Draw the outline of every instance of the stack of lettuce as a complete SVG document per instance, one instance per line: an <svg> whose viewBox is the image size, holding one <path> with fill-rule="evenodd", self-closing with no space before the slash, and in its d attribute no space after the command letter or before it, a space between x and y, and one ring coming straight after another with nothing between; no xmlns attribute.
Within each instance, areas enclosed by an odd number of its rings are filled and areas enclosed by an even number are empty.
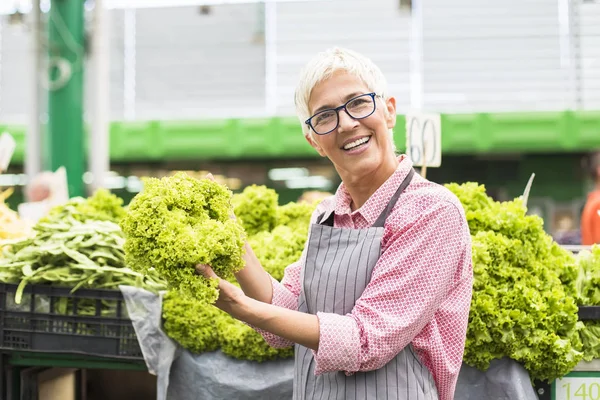
<svg viewBox="0 0 600 400"><path fill-rule="evenodd" d="M579 273L575 284L578 297L578 304L581 306L600 306L600 245L594 245L590 251L587 250L579 252L577 259L578 269ZM600 358L600 321L590 320L584 322L585 328L581 330L580 334L583 345L584 361L590 361L596 358Z"/></svg>
<svg viewBox="0 0 600 400"><path fill-rule="evenodd" d="M469 365L486 370L493 359L508 357L522 364L533 379L550 381L565 375L582 359L582 344L578 333L584 326L578 319L578 308L575 295L576 263L573 255L556 244L543 228L543 220L537 216L529 215L520 198L507 202L497 202L488 197L483 186L472 183L460 184L447 184L448 188L457 195L464 207L472 236L474 283L464 360Z"/></svg>
<svg viewBox="0 0 600 400"><path fill-rule="evenodd" d="M170 287L163 300L163 326L165 333L183 347L196 354L220 349L229 356L243 360L262 361L293 356L293 348L279 349L271 348L258 333L248 326L216 308L213 304L217 297L216 283L199 276L193 271L196 263L210 264L219 276L237 285L233 274L243 267L242 255L244 238L248 240L264 268L276 279L281 280L285 267L300 258L307 237L309 221L315 206L291 203L283 206L278 206L278 196L274 190L254 185L247 187L242 193L234 195L222 185L206 179L196 180L182 173L162 179L146 179L144 191L132 200L127 215L121 222L126 238L125 248L128 265L141 272L153 265ZM235 210L236 219L230 218Z"/></svg>
<svg viewBox="0 0 600 400"><path fill-rule="evenodd" d="M269 274L279 281L283 278L284 269L290 264L299 260L307 238L309 222L316 205L290 203L283 206L278 206L278 196L275 191L264 186L251 185L245 188L243 192L232 197L232 203L237 220L241 223L248 236L248 240L261 264ZM164 329L167 335L192 352L200 353L220 348L222 352L234 358L261 362L281 358L293 357L293 348L276 349L269 346L258 332L247 325L214 307L195 300L172 296L166 296L163 308ZM234 284L235 279L228 279Z"/></svg>
<svg viewBox="0 0 600 400"><path fill-rule="evenodd" d="M215 183L199 183L183 176L160 181L152 181L130 206L129 215L121 222L127 237L126 249L130 266L142 270L153 264L171 286L163 305L163 325L166 333L185 348L196 353L220 349L226 354L239 359L262 361L291 356L294 349L272 349L253 329L215 308L212 304L217 295L214 284L194 274L194 263L218 264L217 273L234 283L233 274L242 267L243 242L246 237L265 269L277 280L282 280L284 268L299 260L307 237L310 218L316 205L292 203L279 207L277 193L263 186L251 186L235 196ZM566 374L583 358L580 334L584 326L578 319L578 266L573 255L556 244L544 231L542 218L530 215L520 199L508 202L495 202L487 195L483 186L473 183L447 185L459 198L465 209L473 241L474 286L464 358L466 364L486 370L492 360L508 357L522 364L533 378L550 381ZM212 224L213 230L203 229L205 224ZM235 210L236 220L229 218Z"/></svg>

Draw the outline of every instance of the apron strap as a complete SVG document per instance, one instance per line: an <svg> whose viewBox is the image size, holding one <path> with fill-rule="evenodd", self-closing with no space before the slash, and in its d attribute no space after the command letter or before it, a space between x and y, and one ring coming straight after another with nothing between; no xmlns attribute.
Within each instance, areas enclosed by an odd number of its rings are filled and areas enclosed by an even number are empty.
<svg viewBox="0 0 600 400"><path fill-rule="evenodd" d="M397 202L397 201L402 193L410 183L415 173L415 169L411 169L408 174L392 197L388 203L386 207L379 216L373 225L373 227L383 227L386 220L389 215Z"/></svg>
<svg viewBox="0 0 600 400"><path fill-rule="evenodd" d="M410 183L415 173L415 169L411 169L401 184L388 203L386 207L379 216L373 225L373 227L383 227L386 220L396 203L402 193ZM317 219L316 223L321 225L333 227L334 225L334 212L331 212L327 219L323 220L325 213L322 213Z"/></svg>
<svg viewBox="0 0 600 400"><path fill-rule="evenodd" d="M317 219L317 224L333 227L334 225L334 212L331 212L327 219L326 218L323 222L322 220L325 214L326 213L322 213Z"/></svg>

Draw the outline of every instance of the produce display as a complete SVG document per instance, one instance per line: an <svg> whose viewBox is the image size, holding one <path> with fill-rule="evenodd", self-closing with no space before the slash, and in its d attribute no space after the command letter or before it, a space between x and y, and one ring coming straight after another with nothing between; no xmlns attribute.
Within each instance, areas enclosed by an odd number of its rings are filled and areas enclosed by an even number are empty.
<svg viewBox="0 0 600 400"><path fill-rule="evenodd" d="M165 288L164 284L151 269L145 275L125 267L123 244L125 240L120 227L115 223L123 215L122 200L104 190L100 190L88 199L74 198L67 203L54 208L33 227L33 236L12 241L4 247L0 260L0 282L18 284L14 302L20 305L25 287L30 284L70 287L72 293L81 288L118 289L119 285L131 285L145 288L156 292ZM79 314L85 314L86 303L80 301ZM68 309L63 303L64 312Z"/></svg>
<svg viewBox="0 0 600 400"><path fill-rule="evenodd" d="M244 189L242 193L233 196L232 201L236 218L240 221L247 235L250 236L262 231L270 231L274 228L276 221L276 215L278 204L278 194L273 190L266 190L266 186L250 185Z"/></svg>
<svg viewBox="0 0 600 400"><path fill-rule="evenodd" d="M160 179L152 178L144 178L144 190L133 198L126 213L120 224L127 239L124 246L127 265L138 272L145 273L154 267L159 275L169 284L169 288L175 290L181 295L212 303L218 298L217 280L210 280L196 274L195 267L198 263L210 265L218 276L228 278L243 267L242 253L245 237L243 229L239 222L232 218L231 193L226 187L208 179L196 179L180 172L172 176Z"/></svg>
<svg viewBox="0 0 600 400"><path fill-rule="evenodd" d="M126 215L122 199L112 194L107 189L97 189L91 197L87 198L77 197L71 198L67 203L53 207L48 213L40 222L48 222L53 221L60 222L63 218L70 217L78 221L83 222L90 220L109 221L117 224Z"/></svg>
<svg viewBox="0 0 600 400"><path fill-rule="evenodd" d="M15 300L18 305L26 284L41 284L52 283L72 287L73 292L80 288L93 288L118 289L118 285L131 285L141 287L163 287L159 282L125 267L122 247L124 240L120 227L112 222L91 220L83 223L71 218L65 218L61 223L40 222L35 227L36 234L34 238L24 240L14 244L1 261L2 281L19 284Z"/></svg>
<svg viewBox="0 0 600 400"><path fill-rule="evenodd" d="M497 202L488 197L483 186L472 183L460 184L448 184L448 188L457 195L463 205L472 235L474 279L473 294L464 357L465 363L483 370L488 369L491 359L509 357L521 363L528 371L532 379L553 380L570 372L583 356L579 332L583 327L577 316L578 308L576 299L571 293L571 277L575 277L576 271L575 259L571 253L559 247L544 230L542 218L532 215L526 215L526 209L520 199L508 202Z"/></svg>
<svg viewBox="0 0 600 400"><path fill-rule="evenodd" d="M301 231L307 233L309 228L310 218L315 209L318 202L314 203L299 203L291 202L277 208L276 217L276 226L286 226L293 230Z"/></svg>
<svg viewBox="0 0 600 400"><path fill-rule="evenodd" d="M584 250L578 254L578 262L579 272L576 284L579 304L589 306L600 306L600 245L595 245L591 251ZM585 328L580 331L580 336L583 344L584 360L589 361L595 358L600 358L600 321L583 321Z"/></svg>
<svg viewBox="0 0 600 400"><path fill-rule="evenodd" d="M10 192L1 193L0 216L5 221L0 227L0 282L18 284L14 303L19 304L26 285L58 285L68 287L74 292L81 288L102 288L118 290L119 284L144 288L156 293L165 290L162 314L164 332L183 347L195 353L219 350L234 358L260 362L293 356L293 348L272 349L253 328L212 306L218 295L216 282L195 274L195 264L210 264L218 275L236 284L234 274L243 267L243 242L248 241L267 273L281 281L286 267L300 259L307 239L310 219L317 204L293 203L279 206L277 192L264 186L251 185L238 194L211 180L192 178L183 173L161 179L145 178L143 191L124 209L121 199L102 189L89 198L75 198L53 209L33 227L28 227L3 203ZM484 186L472 183L446 185L462 202L471 231L474 285L464 358L466 364L485 370L493 359L508 357L522 364L533 378L549 381L567 375L579 361L600 358L600 321L578 321L578 305L600 305L600 245L576 256L560 247L544 230L542 218L530 215L520 199L500 203L487 196ZM58 303L56 311L66 313L70 306ZM111 312L108 303L101 313Z"/></svg>
<svg viewBox="0 0 600 400"><path fill-rule="evenodd" d="M169 291L163 299L163 328L166 334L186 349L196 354L213 351L219 349L225 354L233 358L261 362L281 358L293 357L293 348L277 349L270 347L259 333L249 326L211 305L201 301L178 295L175 291Z"/></svg>
<svg viewBox="0 0 600 400"><path fill-rule="evenodd" d="M308 234L310 219L317 205L291 202L285 205L276 207L274 215L274 228L269 231L259 231L248 239L251 246L264 269L274 278L280 282L283 277L285 268L294 262L300 260ZM277 195L274 190L263 187L259 188L265 194L264 198L269 198Z"/></svg>
<svg viewBox="0 0 600 400"><path fill-rule="evenodd" d="M163 329L167 335L177 342L184 348L194 353L201 353L215 350L219 348L219 338L220 334L217 330L217 319L221 317L224 313L220 310L212 305L196 299L184 296L173 290L166 293L163 299L162 311L163 321Z"/></svg>
<svg viewBox="0 0 600 400"><path fill-rule="evenodd" d="M260 334L251 327L235 319L203 300L185 298L172 291L163 300L163 327L166 334L185 348L196 353L214 350L217 346L224 353L234 358L260 362L280 358L293 357L293 348L276 349L269 346ZM299 260L307 237L309 222L316 205L291 203L278 207L278 196L275 191L264 186L254 185L247 188L241 193L233 195L232 202L235 206L236 216L253 234L248 240L262 265L277 281L282 279L284 269L290 264ZM236 279L230 279L234 284Z"/></svg>
<svg viewBox="0 0 600 400"><path fill-rule="evenodd" d="M284 225L279 225L270 232L260 232L249 238L249 242L256 255L264 269L276 280L281 281L283 278L285 268L291 264L300 260L305 243L307 239L307 232L303 230L296 230Z"/></svg>

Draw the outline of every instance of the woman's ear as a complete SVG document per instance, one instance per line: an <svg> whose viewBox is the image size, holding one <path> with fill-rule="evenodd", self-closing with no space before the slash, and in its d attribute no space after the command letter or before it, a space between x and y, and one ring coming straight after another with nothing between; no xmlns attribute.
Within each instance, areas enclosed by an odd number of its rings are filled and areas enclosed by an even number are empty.
<svg viewBox="0 0 600 400"><path fill-rule="evenodd" d="M388 129L392 129L395 127L396 123L397 114L396 113L396 101L394 97L391 97L386 100L385 101L387 114L386 116L386 120Z"/></svg>
<svg viewBox="0 0 600 400"><path fill-rule="evenodd" d="M316 141L313 137L311 133L310 132L307 134L305 134L305 137L308 142L322 157L326 157L326 155L322 148L321 147Z"/></svg>

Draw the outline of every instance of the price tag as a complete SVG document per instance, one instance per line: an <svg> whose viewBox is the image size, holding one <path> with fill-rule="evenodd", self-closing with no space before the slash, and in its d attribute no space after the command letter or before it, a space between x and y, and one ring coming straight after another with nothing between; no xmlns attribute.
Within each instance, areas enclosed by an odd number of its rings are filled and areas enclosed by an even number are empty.
<svg viewBox="0 0 600 400"><path fill-rule="evenodd" d="M415 166L437 167L441 166L441 119L439 114L413 113L406 114L406 153L412 161Z"/></svg>
<svg viewBox="0 0 600 400"><path fill-rule="evenodd" d="M554 383L554 393L553 400L600 400L600 373L587 372L589 373L580 373L576 376L568 376L558 379Z"/></svg>
<svg viewBox="0 0 600 400"><path fill-rule="evenodd" d="M52 202L55 204L61 204L66 203L69 199L68 183L67 178L67 173L65 167L61 166L55 171L54 176L54 187L52 191Z"/></svg>
<svg viewBox="0 0 600 400"><path fill-rule="evenodd" d="M0 171L6 171L13 155L16 147L16 143L13 137L9 133L5 132L0 135Z"/></svg>

